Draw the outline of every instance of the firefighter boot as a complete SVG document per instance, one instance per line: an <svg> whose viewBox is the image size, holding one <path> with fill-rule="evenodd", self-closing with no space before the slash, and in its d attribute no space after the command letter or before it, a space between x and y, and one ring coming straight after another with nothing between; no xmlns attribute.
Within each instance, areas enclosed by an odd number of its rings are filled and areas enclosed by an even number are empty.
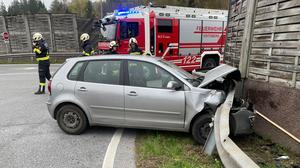
<svg viewBox="0 0 300 168"><path fill-rule="evenodd" d="M39 95L40 94L45 94L45 86L39 86L39 87L38 91L33 94Z"/></svg>

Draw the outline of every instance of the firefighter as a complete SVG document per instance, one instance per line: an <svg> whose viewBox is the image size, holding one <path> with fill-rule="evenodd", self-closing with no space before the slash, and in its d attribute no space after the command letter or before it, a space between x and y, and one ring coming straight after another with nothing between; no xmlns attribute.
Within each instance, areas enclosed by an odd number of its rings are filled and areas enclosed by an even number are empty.
<svg viewBox="0 0 300 168"><path fill-rule="evenodd" d="M94 51L91 44L89 38L90 40L90 36L86 33L84 33L80 36L80 40L82 41L82 50L83 48L82 55L85 56L89 56L93 55Z"/></svg>
<svg viewBox="0 0 300 168"><path fill-rule="evenodd" d="M118 45L117 45L116 41L111 41L109 45L110 49L109 48L109 53L107 54L117 54L117 49Z"/></svg>
<svg viewBox="0 0 300 168"><path fill-rule="evenodd" d="M129 43L129 51L130 55L143 55L143 51L138 47L138 43L136 39L134 38L130 38Z"/></svg>
<svg viewBox="0 0 300 168"><path fill-rule="evenodd" d="M36 55L36 59L38 63L38 67L39 79L40 83L39 84L39 88L37 92L34 93L36 94L43 94L45 93L46 79L49 81L51 78L50 69L49 71L50 64L49 55L48 50L49 52L48 46L41 33L35 33L33 36L33 51Z"/></svg>

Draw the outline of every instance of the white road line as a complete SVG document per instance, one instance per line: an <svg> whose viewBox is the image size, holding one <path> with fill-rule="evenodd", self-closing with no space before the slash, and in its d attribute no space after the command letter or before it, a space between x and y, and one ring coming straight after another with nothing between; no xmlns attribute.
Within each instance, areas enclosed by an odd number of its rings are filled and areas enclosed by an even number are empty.
<svg viewBox="0 0 300 168"><path fill-rule="evenodd" d="M117 150L118 145L122 136L123 130L124 129L117 129L114 134L110 142L106 152L102 166L102 168L113 168L114 164L114 161Z"/></svg>
<svg viewBox="0 0 300 168"><path fill-rule="evenodd" d="M31 75L35 73L36 72L31 72L33 73L8 73L0 74L0 76L10 76L23 75Z"/></svg>
<svg viewBox="0 0 300 168"><path fill-rule="evenodd" d="M26 67L28 68L24 68L24 70L33 70L38 68L36 67Z"/></svg>

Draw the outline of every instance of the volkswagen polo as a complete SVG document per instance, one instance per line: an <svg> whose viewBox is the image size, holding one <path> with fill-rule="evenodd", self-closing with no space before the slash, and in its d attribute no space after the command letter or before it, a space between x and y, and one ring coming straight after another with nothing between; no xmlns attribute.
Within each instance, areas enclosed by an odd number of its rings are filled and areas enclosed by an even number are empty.
<svg viewBox="0 0 300 168"><path fill-rule="evenodd" d="M47 103L50 114L57 122L60 128L65 132L69 134L81 134L88 126L101 125L117 127L123 127L190 132L196 141L202 144L204 143L210 130L211 118L218 106L224 102L230 86L234 84L234 80L239 80L240 76L237 69L227 65L221 65L203 75L193 75L187 72L173 64L162 59L148 56L111 55L109 56L100 56L72 58L67 60L53 76L49 89L51 92L49 100Z"/></svg>

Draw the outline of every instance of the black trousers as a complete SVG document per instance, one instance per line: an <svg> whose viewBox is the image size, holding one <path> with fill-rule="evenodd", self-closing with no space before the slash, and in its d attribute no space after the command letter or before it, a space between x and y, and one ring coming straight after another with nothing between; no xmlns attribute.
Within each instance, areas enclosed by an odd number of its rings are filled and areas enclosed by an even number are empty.
<svg viewBox="0 0 300 168"><path fill-rule="evenodd" d="M49 80L51 79L51 76L49 68L50 68L50 61L48 60L44 60L46 61L39 61L38 64L39 79L40 83L39 85L41 86L45 86L46 84L46 79Z"/></svg>

